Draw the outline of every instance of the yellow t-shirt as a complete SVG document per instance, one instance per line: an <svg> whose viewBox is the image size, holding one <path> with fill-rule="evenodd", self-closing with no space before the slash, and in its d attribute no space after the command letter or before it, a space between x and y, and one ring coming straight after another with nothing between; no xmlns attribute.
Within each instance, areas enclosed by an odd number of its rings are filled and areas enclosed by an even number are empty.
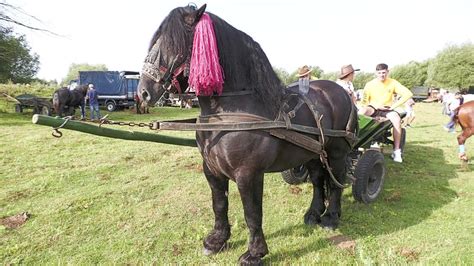
<svg viewBox="0 0 474 266"><path fill-rule="evenodd" d="M389 106L394 109L404 104L407 100L413 96L412 92L407 88L394 79L388 78L383 82L378 79L371 80L365 85L363 94L363 98L361 104L364 106L371 105L377 108L383 106ZM394 94L400 95L400 99L393 104L393 98Z"/></svg>

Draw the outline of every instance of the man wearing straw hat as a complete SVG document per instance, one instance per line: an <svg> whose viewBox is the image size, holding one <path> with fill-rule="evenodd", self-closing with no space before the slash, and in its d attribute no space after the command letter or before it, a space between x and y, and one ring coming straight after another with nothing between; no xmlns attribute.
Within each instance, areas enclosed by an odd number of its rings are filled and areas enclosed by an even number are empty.
<svg viewBox="0 0 474 266"><path fill-rule="evenodd" d="M310 74L312 71L307 65L305 65L298 70L298 74L297 75L299 78L298 82L299 88L299 92L302 94L307 94L309 90L309 86Z"/></svg>
<svg viewBox="0 0 474 266"><path fill-rule="evenodd" d="M339 77L339 78L336 82L347 91L347 92L351 98L354 104L356 104L357 99L352 81L353 81L355 75L355 71L359 71L361 69L354 69L352 65L350 63L349 65L345 65L341 67L341 71Z"/></svg>

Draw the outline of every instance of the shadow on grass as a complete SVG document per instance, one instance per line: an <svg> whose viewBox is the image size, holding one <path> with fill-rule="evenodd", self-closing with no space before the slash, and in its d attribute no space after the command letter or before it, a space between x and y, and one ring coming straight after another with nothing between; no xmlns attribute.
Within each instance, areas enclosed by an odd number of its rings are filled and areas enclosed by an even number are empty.
<svg viewBox="0 0 474 266"><path fill-rule="evenodd" d="M383 192L377 201L368 205L360 203L354 201L351 193L344 193L342 201L343 210L341 222L338 231L354 240L370 236L390 234L421 223L431 216L433 212L452 202L458 196L456 192L449 188L449 180L456 177L462 164L447 164L442 150L422 145L432 141L421 141L407 144L407 150L403 164L394 163L386 156L387 173ZM285 249L281 252L271 252L264 259L266 263L282 261L284 259L301 257L316 250L323 249L330 245L326 238L319 236L315 236L313 241L303 246L295 246L290 249ZM313 236L318 227L312 227L302 224L283 228L266 236L267 240L274 238L292 237L296 234L308 238ZM235 247L245 245L246 241L236 241L231 244Z"/></svg>
<svg viewBox="0 0 474 266"><path fill-rule="evenodd" d="M340 231L354 238L392 233L412 226L422 222L436 210L453 201L457 196L456 192L449 188L449 180L458 176L456 172L460 169L460 165L451 165L446 163L442 149L435 148L409 143L403 164L397 164L386 158L387 171L384 190L376 202L368 205L355 202L349 197L353 196L346 194L343 200L343 216Z"/></svg>

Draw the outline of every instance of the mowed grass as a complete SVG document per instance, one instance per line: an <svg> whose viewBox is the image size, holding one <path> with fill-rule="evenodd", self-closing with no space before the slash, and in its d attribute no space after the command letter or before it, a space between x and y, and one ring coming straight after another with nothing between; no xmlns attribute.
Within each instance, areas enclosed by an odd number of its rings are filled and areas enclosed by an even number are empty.
<svg viewBox="0 0 474 266"><path fill-rule="evenodd" d="M137 141L111 139L65 130L62 138L52 138L50 128L31 124L31 113L15 114L6 106L0 114L0 218L28 211L32 215L24 225L16 229L0 228L0 264L159 264L168 263L191 264L235 264L238 258L246 249L248 234L236 185L232 182L229 194L230 206L229 214L232 230L229 249L214 256L202 256L202 241L213 225L210 190L202 172L201 158L196 148ZM403 164L393 163L386 154L387 176L384 191L375 203L368 205L354 202L350 188L345 190L343 197L343 215L339 229L334 232L304 225L303 216L309 205L313 187L307 183L296 187L286 185L279 174L266 174L264 196L264 230L270 251L263 261L268 264L400 264L409 263L434 264L474 264L474 220L472 209L474 205L474 185L473 162L463 167L457 158L456 134L449 134L441 128L448 118L441 115L441 105L420 103L415 106L417 116L413 128L409 129ZM128 121L147 121L195 117L198 113L198 109L156 108L148 115L135 115L128 111L111 113L109 119ZM356 247L344 248L331 244L329 237L341 234L354 242ZM165 132L174 136L193 138L193 132ZM468 139L467 152L474 157L474 142ZM148 130L120 127L127 130Z"/></svg>

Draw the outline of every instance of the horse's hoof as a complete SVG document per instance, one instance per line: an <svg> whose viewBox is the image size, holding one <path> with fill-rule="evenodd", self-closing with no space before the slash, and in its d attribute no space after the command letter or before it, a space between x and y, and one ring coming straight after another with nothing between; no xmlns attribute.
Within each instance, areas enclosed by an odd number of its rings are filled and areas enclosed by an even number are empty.
<svg viewBox="0 0 474 266"><path fill-rule="evenodd" d="M225 250L228 248L227 242L226 242L221 245L212 245L212 246L206 243L204 243L203 254L206 256L208 256L216 254Z"/></svg>
<svg viewBox="0 0 474 266"><path fill-rule="evenodd" d="M321 220L320 215L316 214L315 212L309 211L304 215L304 222L306 225L311 226L317 225L321 223Z"/></svg>
<svg viewBox="0 0 474 266"><path fill-rule="evenodd" d="M217 253L212 250L208 249L204 247L203 250L203 255L208 256L216 254Z"/></svg>
<svg viewBox="0 0 474 266"><path fill-rule="evenodd" d="M261 257L256 257L251 255L249 251L246 251L245 253L240 256L239 261L240 265L259 265L263 265L263 263Z"/></svg>
<svg viewBox="0 0 474 266"><path fill-rule="evenodd" d="M323 229L327 230L331 230L332 231L336 229L337 229L338 225L338 219L332 218L334 217L327 216L323 216L322 218L321 216L321 221L320 225Z"/></svg>
<svg viewBox="0 0 474 266"><path fill-rule="evenodd" d="M468 161L468 158L466 153L462 153L460 154L459 155L459 159L466 162Z"/></svg>

